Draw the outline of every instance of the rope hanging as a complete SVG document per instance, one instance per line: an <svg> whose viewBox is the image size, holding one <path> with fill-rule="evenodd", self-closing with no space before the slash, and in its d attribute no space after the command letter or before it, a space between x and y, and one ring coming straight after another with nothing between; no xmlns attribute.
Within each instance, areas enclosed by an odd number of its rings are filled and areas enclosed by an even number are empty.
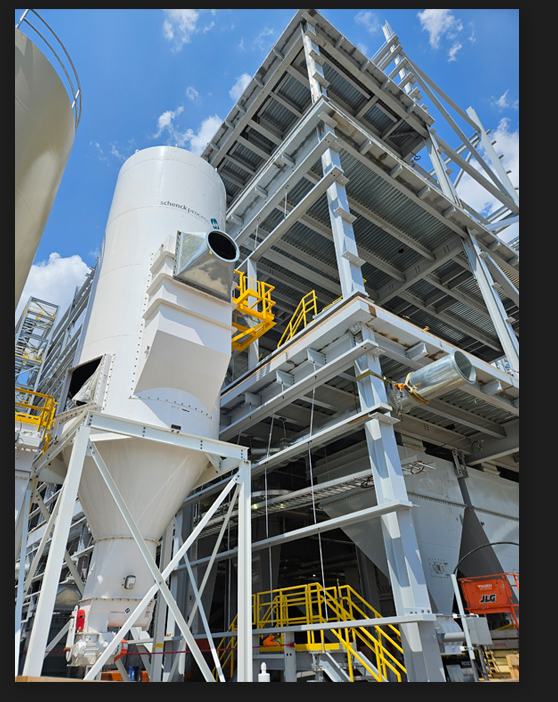
<svg viewBox="0 0 558 702"><path fill-rule="evenodd" d="M267 471L267 463L264 472L264 489L266 510L265 513L265 517L266 539L269 539L268 503ZM269 576L269 587L270 593L273 591L272 572L272 561L271 544L268 548ZM274 411L271 418L270 429L268 440L267 458L269 457L274 419ZM272 596L270 595L271 617L271 624L274 625L274 612L272 604Z"/></svg>
<svg viewBox="0 0 558 702"><path fill-rule="evenodd" d="M318 541L320 561L322 584L324 594L325 616L326 621L328 621L328 617L326 597L325 575L323 557L321 537L321 533L318 531ZM313 512L314 524L317 524L313 474L313 470L311 452L310 443L309 441L308 450L308 456L309 472L311 485L311 489ZM312 436L313 426L313 420L315 401L315 386L313 386L312 395L310 426L309 436ZM315 371L315 362L314 365L313 363Z"/></svg>

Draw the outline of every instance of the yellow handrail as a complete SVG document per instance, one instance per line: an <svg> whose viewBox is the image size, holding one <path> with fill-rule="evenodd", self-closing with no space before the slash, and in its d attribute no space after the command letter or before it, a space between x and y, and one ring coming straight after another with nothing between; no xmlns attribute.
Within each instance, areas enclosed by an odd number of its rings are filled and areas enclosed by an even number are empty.
<svg viewBox="0 0 558 702"><path fill-rule="evenodd" d="M285 342L291 339L297 332L301 325L305 327L311 319L310 315L317 316L317 300L315 291L313 290L302 298L286 328L276 348L279 348Z"/></svg>
<svg viewBox="0 0 558 702"><path fill-rule="evenodd" d="M303 297L292 316L286 329L277 346L278 348L285 342L291 339L296 333L301 325L305 328L312 319L308 318L311 311L313 316L318 315L317 306L317 300L315 291L313 290ZM331 303L322 308L321 313L344 298L341 295ZM367 283L366 278L362 282Z"/></svg>
<svg viewBox="0 0 558 702"><path fill-rule="evenodd" d="M239 282L233 292L233 302L239 315L247 316L256 321L254 325L244 325L233 315L232 325L240 332L232 337L232 348L239 351L243 350L275 325L274 316L272 309L275 303L270 296L275 287L264 282L249 278L242 271L234 270L239 276Z"/></svg>
<svg viewBox="0 0 558 702"><path fill-rule="evenodd" d="M291 587L257 593L252 596L253 606L252 624L254 628L274 630L289 626L343 621L348 622L357 619L378 619L378 625L373 627L374 634L366 627L347 627L329 630L339 643L327 643L324 630L306 632L306 643L295 643L295 651L323 651L342 648L346 654L350 681L354 681L354 664L356 660L379 682L388 682L387 669L391 670L399 683L407 670L390 649L402 656L401 637L397 628L387 624L388 633L382 629L381 615L349 585L335 586L325 588L319 583L315 582ZM235 639L231 637L227 643L224 637L218 647L226 649L221 656L222 669L233 672L234 663ZM366 657L358 649L359 642L370 651L375 667L370 667ZM283 634L280 634L276 646L266 648L270 651L281 650L283 646ZM236 630L236 617L228 630Z"/></svg>
<svg viewBox="0 0 558 702"><path fill-rule="evenodd" d="M57 404L52 396L36 392L27 389L15 387L15 421L33 425L35 430L44 438L43 453L48 446L51 436L50 431L54 424L54 416Z"/></svg>

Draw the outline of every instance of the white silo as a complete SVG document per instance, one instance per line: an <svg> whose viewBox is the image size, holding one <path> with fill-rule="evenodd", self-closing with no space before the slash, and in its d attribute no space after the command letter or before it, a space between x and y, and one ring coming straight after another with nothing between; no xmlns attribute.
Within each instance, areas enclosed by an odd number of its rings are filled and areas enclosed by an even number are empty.
<svg viewBox="0 0 558 702"><path fill-rule="evenodd" d="M226 201L225 188L215 169L199 157L182 149L165 146L138 151L122 167L117 182L78 358L69 388L74 404L86 403L96 393L105 415L204 437L218 438L219 394L231 353L232 277L239 251L233 240L223 233ZM73 664L90 664L107 629L122 625L133 608L154 582L125 524L91 458L86 458L78 495L95 541L90 570L80 608L81 635L77 633ZM142 439L109 437L95 444L154 556L158 539L209 462L202 453ZM148 627L153 612L150 605L135 626Z"/></svg>
<svg viewBox="0 0 558 702"><path fill-rule="evenodd" d="M59 187L72 148L81 110L81 99L79 81L72 63L58 37L34 10L26 10L21 26L39 27L40 35L46 35L51 50L52 62L19 28L15 28L15 286L15 307L19 301ZM68 92L52 63L59 63L69 83Z"/></svg>

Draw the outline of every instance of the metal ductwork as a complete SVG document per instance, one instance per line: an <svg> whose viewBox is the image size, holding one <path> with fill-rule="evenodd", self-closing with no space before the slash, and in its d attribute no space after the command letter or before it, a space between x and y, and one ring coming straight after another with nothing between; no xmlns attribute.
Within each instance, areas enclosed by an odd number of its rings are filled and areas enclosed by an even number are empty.
<svg viewBox="0 0 558 702"><path fill-rule="evenodd" d="M204 233L194 233L178 232L177 239L174 269L173 273L175 278L202 291L226 301L230 302L234 271L234 264L238 260L240 253L237 245L231 237L219 230L212 230Z"/></svg>
<svg viewBox="0 0 558 702"><path fill-rule="evenodd" d="M458 387L465 383L472 384L476 382L476 374L474 368L466 356L456 349L446 356L422 368L410 373L390 388L391 400L395 410L402 412L408 412L414 407L418 407L437 397Z"/></svg>

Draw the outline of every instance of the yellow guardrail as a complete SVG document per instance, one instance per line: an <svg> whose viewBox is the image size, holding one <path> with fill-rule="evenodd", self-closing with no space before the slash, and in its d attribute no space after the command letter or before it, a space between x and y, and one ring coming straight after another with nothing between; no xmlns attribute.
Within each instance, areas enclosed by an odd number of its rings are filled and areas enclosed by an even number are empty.
<svg viewBox="0 0 558 702"><path fill-rule="evenodd" d="M304 328L312 319L317 313L317 300L315 291L313 290L302 298L286 328L277 346L278 349L284 343L292 338L301 326Z"/></svg>
<svg viewBox="0 0 558 702"><path fill-rule="evenodd" d="M317 304L316 292L313 290L302 298L277 346L278 349L284 342L289 340L294 336L301 326L305 328L318 313ZM320 313L331 307L344 297L340 296L328 305L322 308ZM366 278L362 281L366 284Z"/></svg>
<svg viewBox="0 0 558 702"><path fill-rule="evenodd" d="M247 316L256 323L252 325L243 324L233 315L232 325L240 332L232 337L232 348L239 351L243 350L275 325L274 316L272 309L275 303L270 296L275 287L267 283L249 278L241 271L235 270L239 277L239 282L233 292L233 302L236 306L236 311L242 316Z"/></svg>
<svg viewBox="0 0 558 702"><path fill-rule="evenodd" d="M42 435L44 440L43 453L48 446L51 436L50 431L54 424L54 417L57 404L52 396L36 392L23 388L15 387L15 421L32 425L35 431Z"/></svg>
<svg viewBox="0 0 558 702"><path fill-rule="evenodd" d="M338 642L326 642L325 630L303 632L299 637L304 636L307 641L295 643L294 647L296 651L324 652L330 650L344 650L347 656L347 665L350 680L354 682L354 667L356 662L364 668L379 682L388 682L388 669L399 683L407 672L401 661L403 654L400 633L395 626L381 624L382 616L349 585L335 586L324 588L320 583L316 582L254 594L252 624L254 629L269 629L271 634L276 629L289 626L332 622L346 622L362 619L378 619L378 625L369 627L348 627L337 629L329 629ZM221 652L221 666L226 677L231 678L235 665L236 639L232 637L224 637L217 647ZM270 652L283 650L283 634L278 633L275 644L261 649ZM236 617L228 630L236 630Z"/></svg>

